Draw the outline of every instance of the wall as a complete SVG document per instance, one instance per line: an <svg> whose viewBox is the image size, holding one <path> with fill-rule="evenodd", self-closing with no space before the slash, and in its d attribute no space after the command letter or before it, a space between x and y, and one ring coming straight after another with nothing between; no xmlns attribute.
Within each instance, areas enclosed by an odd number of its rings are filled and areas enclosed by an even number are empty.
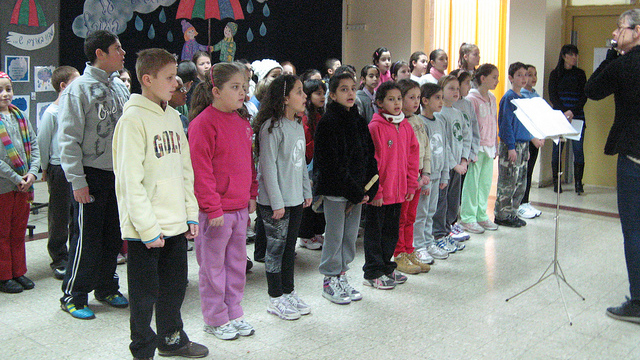
<svg viewBox="0 0 640 360"><path fill-rule="evenodd" d="M562 41L561 25L561 0L531 0L527 1L517 0L511 0L509 6L508 47L506 65L518 61L536 66L538 73L538 82L534 89L540 94L544 94L547 88L548 74L555 65L557 53L560 46L555 43ZM551 182L550 157L551 141L547 140L545 145L541 150L534 170L532 182L533 186L544 186ZM558 3L556 9L553 5L550 13L546 12L548 8L554 2ZM556 17L560 19L560 23L558 25ZM507 79L506 72L503 78Z"/></svg>
<svg viewBox="0 0 640 360"><path fill-rule="evenodd" d="M379 47L384 46L390 50L392 57L392 62L403 59L407 62L411 52L419 49L412 49L412 34L414 30L412 22L417 22L415 29L422 29L424 14L414 17L412 0L397 0L393 1L383 0L344 0L343 3L346 25L359 24L366 24L365 29L351 30L343 29L343 63L353 65L359 70L365 65L371 63L373 52Z"/></svg>
<svg viewBox="0 0 640 360"><path fill-rule="evenodd" d="M0 55L1 70L6 71L5 56L30 56L29 82L13 82L14 95L27 95L30 99L35 87L34 82L34 66L57 66L58 62L59 32L59 24L58 1L39 1L43 11L46 25L42 26L16 25L10 24L11 18L16 0L2 0L0 3ZM54 24L54 35L49 45L40 49L29 51L18 48L8 43L6 39L10 32L28 36L32 36L46 32L52 24ZM36 111L38 103L51 102L57 98L55 91L35 92L35 99L29 100L29 112L28 117L34 126L36 125Z"/></svg>
<svg viewBox="0 0 640 360"><path fill-rule="evenodd" d="M563 0L546 0L546 24L545 49L545 61L544 74L539 71L539 79L544 79L544 84L543 93L545 99L549 99L547 86L549 75L556 65L558 60L558 55L562 46L565 42L564 35L564 23ZM540 151L538 166L541 175L539 178L540 183L544 185L552 184L551 159L552 147L550 143Z"/></svg>

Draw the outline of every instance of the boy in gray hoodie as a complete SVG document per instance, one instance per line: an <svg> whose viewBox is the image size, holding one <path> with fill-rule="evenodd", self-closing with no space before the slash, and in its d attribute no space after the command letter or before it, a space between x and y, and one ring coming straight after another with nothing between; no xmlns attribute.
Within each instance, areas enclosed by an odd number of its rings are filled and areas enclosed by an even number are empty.
<svg viewBox="0 0 640 360"><path fill-rule="evenodd" d="M84 51L89 61L82 76L77 79L62 92L59 104L61 163L67 179L73 187L74 225L79 231L70 239L68 266L62 286L63 295L60 300L62 309L78 319L92 319L96 317L88 305L88 293L94 290L96 299L118 308L128 307L128 301L119 291L118 277L115 271L117 254L122 245L115 189L111 144L115 125L122 113L123 107L130 93L115 72L123 68L125 53L116 35L108 31L99 30L89 34L84 43Z"/></svg>

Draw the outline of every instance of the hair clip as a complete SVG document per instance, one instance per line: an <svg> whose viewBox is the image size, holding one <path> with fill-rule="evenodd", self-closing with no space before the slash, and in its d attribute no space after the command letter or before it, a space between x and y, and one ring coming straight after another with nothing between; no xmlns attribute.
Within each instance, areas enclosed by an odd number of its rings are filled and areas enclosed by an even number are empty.
<svg viewBox="0 0 640 360"><path fill-rule="evenodd" d="M212 88L215 87L215 84L213 76L213 67L209 70L210 74L210 77L212 85Z"/></svg>

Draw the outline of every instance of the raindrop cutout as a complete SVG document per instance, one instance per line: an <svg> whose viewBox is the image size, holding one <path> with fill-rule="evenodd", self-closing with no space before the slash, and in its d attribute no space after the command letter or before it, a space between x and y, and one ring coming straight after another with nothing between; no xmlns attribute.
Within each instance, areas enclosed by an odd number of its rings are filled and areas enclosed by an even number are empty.
<svg viewBox="0 0 640 360"><path fill-rule="evenodd" d="M142 19L138 16L136 16L135 22L135 26L136 30L141 31L143 30L143 23Z"/></svg>
<svg viewBox="0 0 640 360"><path fill-rule="evenodd" d="M260 27L260 30L259 31L261 36L265 36L267 32L266 26L265 26L264 22L263 22Z"/></svg>
<svg viewBox="0 0 640 360"><path fill-rule="evenodd" d="M169 30L167 34L167 39L169 42L173 42L174 38L171 30Z"/></svg>
<svg viewBox="0 0 640 360"><path fill-rule="evenodd" d="M265 17L269 17L270 15L270 10L268 6L269 5L265 3L264 7L263 8L263 14Z"/></svg>
<svg viewBox="0 0 640 360"><path fill-rule="evenodd" d="M159 20L161 23L165 23L167 19L164 9L162 9L159 15Z"/></svg>
<svg viewBox="0 0 640 360"><path fill-rule="evenodd" d="M249 0L247 4L247 5L246 9L249 14L253 13L254 9L254 6L252 0Z"/></svg>
<svg viewBox="0 0 640 360"><path fill-rule="evenodd" d="M252 31L250 27L249 30L247 32L247 40L248 42L252 42L254 38L253 32Z"/></svg>
<svg viewBox="0 0 640 360"><path fill-rule="evenodd" d="M154 39L156 34L155 35L155 30L153 24L150 27L149 32L148 30L148 35L149 39Z"/></svg>

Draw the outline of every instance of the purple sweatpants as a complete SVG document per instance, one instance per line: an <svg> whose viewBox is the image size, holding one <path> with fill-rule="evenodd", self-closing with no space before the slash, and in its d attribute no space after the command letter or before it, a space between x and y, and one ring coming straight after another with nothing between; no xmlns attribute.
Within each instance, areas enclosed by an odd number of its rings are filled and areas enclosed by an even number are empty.
<svg viewBox="0 0 640 360"><path fill-rule="evenodd" d="M243 297L246 275L246 232L248 216L248 210L244 209L235 212L225 213L223 226L217 227L209 226L206 213L200 212L199 216L200 232L195 239L195 247L197 260L200 267L199 272L199 286L204 322L211 326L221 326L229 321L243 316L241 302Z"/></svg>

